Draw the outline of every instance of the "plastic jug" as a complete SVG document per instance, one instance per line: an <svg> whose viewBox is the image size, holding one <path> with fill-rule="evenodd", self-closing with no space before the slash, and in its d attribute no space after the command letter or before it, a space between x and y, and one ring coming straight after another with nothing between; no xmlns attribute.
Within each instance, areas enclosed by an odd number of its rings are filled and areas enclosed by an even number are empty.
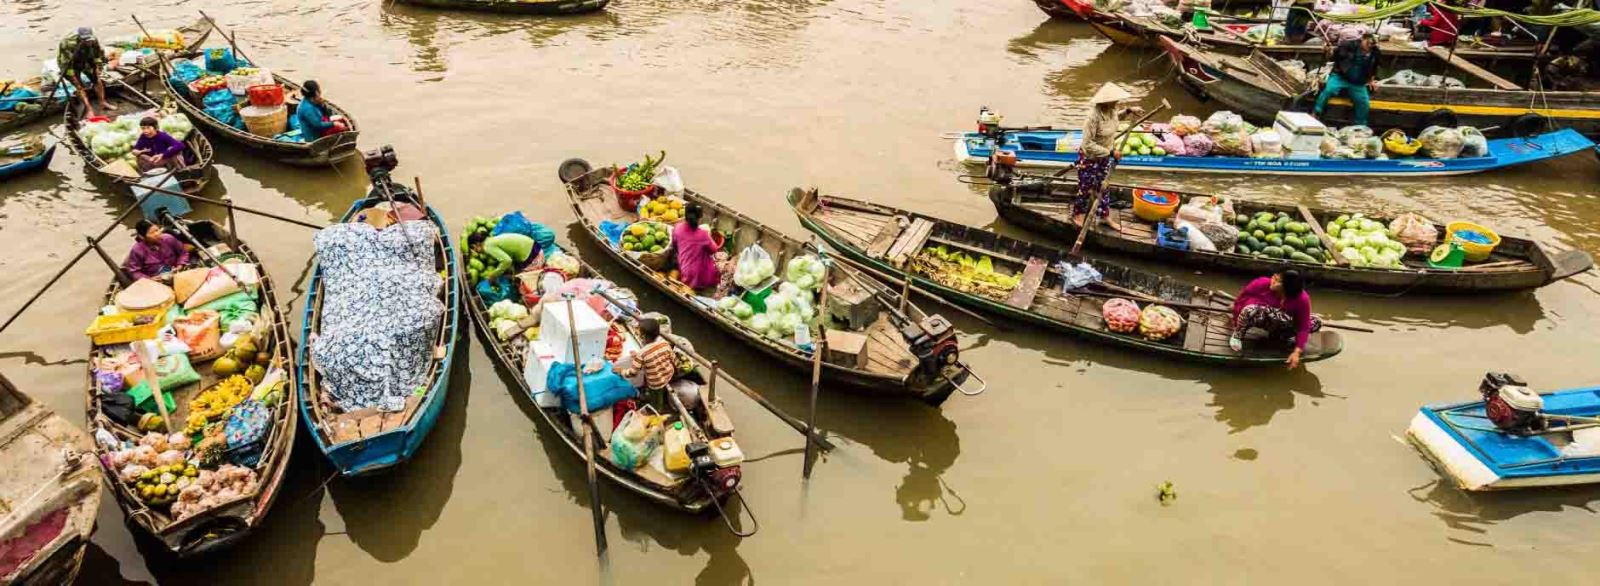
<svg viewBox="0 0 1600 586"><path fill-rule="evenodd" d="M674 472L686 472L690 465L690 460L687 454L686 447L692 440L690 433L682 421L677 421L665 432L665 465L668 470Z"/></svg>
<svg viewBox="0 0 1600 586"><path fill-rule="evenodd" d="M710 442L710 454L717 466L723 468L739 464L744 460L744 454L732 437L717 438Z"/></svg>

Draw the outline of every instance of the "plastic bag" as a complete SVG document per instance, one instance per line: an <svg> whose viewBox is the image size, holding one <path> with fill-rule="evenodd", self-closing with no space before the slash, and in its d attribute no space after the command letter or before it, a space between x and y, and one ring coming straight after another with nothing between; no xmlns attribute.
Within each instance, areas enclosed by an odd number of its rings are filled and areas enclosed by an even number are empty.
<svg viewBox="0 0 1600 586"><path fill-rule="evenodd" d="M188 355L190 362L203 362L220 357L223 351L220 341L220 317L217 312L202 310L177 319L171 325L178 339L190 348Z"/></svg>
<svg viewBox="0 0 1600 586"><path fill-rule="evenodd" d="M1255 157L1283 157L1283 152L1281 138L1277 132L1272 130L1266 130L1251 135L1252 152Z"/></svg>
<svg viewBox="0 0 1600 586"><path fill-rule="evenodd" d="M1184 137L1184 141L1185 151L1188 156L1206 156L1211 153L1214 147L1214 143L1210 137L1202 133L1188 135Z"/></svg>
<svg viewBox="0 0 1600 586"><path fill-rule="evenodd" d="M1430 221L1420 215L1412 213L1404 213L1392 220L1388 227L1398 241L1405 245L1408 252L1426 254L1437 244L1440 236L1438 228Z"/></svg>
<svg viewBox="0 0 1600 586"><path fill-rule="evenodd" d="M668 166L660 166L657 171L652 183L670 195L677 195L682 193L685 189L683 181L679 172L674 167Z"/></svg>
<svg viewBox="0 0 1600 586"><path fill-rule="evenodd" d="M155 370L159 384L164 391L169 391L185 385L200 381L201 377L192 366L186 354L175 354L168 356L163 356L156 359ZM144 375L143 369L136 366L130 371L124 371L124 375L130 388L136 386L143 381Z"/></svg>
<svg viewBox="0 0 1600 586"><path fill-rule="evenodd" d="M1102 274L1087 262L1082 262L1075 265L1062 261L1058 261L1055 267L1062 275L1061 289L1063 293L1069 293L1073 290L1081 288L1095 282L1100 282L1103 278Z"/></svg>
<svg viewBox="0 0 1600 586"><path fill-rule="evenodd" d="M1245 123L1242 117L1237 114L1227 110L1219 110L1208 117L1201 127L1204 133L1210 135L1236 133L1243 129Z"/></svg>
<svg viewBox="0 0 1600 586"><path fill-rule="evenodd" d="M1246 157L1251 155L1251 140L1249 134L1241 127L1236 130L1216 133L1208 133L1214 142L1210 153L1214 155Z"/></svg>
<svg viewBox="0 0 1600 586"><path fill-rule="evenodd" d="M1209 222L1200 224L1199 229L1217 250L1230 251L1235 249L1239 235L1239 229L1235 226L1226 222Z"/></svg>
<svg viewBox="0 0 1600 586"><path fill-rule="evenodd" d="M1456 129L1462 137L1462 148L1457 157L1464 158L1489 156L1489 151L1486 137L1478 129L1468 126L1461 126Z"/></svg>
<svg viewBox="0 0 1600 586"><path fill-rule="evenodd" d="M736 284L747 289L757 286L775 274L776 267L770 254L759 245L753 244L742 250L737 260L734 280Z"/></svg>
<svg viewBox="0 0 1600 586"><path fill-rule="evenodd" d="M1171 118L1170 125L1173 132L1182 137L1201 132L1202 121L1198 117L1186 115L1178 115Z"/></svg>
<svg viewBox="0 0 1600 586"><path fill-rule="evenodd" d="M517 292L515 285L509 276L501 275L495 278L480 280L476 287L476 291L486 305L492 305L504 300L511 299Z"/></svg>
<svg viewBox="0 0 1600 586"><path fill-rule="evenodd" d="M1130 300L1122 298L1114 298L1106 301L1102 308L1102 314L1108 329L1114 332L1123 333L1130 333L1138 330L1141 314L1140 309L1136 303Z"/></svg>
<svg viewBox="0 0 1600 586"><path fill-rule="evenodd" d="M1422 144L1422 149L1429 157L1443 159L1450 159L1458 157L1464 146L1464 141L1461 133L1453 128L1437 126L1429 126L1417 137Z"/></svg>
<svg viewBox="0 0 1600 586"><path fill-rule="evenodd" d="M1217 250L1216 246L1195 223L1182 219L1175 219L1173 227L1186 233L1189 241L1189 249L1193 250L1213 252Z"/></svg>
<svg viewBox="0 0 1600 586"><path fill-rule="evenodd" d="M653 407L647 405L643 408L631 411L625 414L611 436L613 461L624 469L636 469L647 462L651 453L659 445L663 426L660 417L655 415Z"/></svg>
<svg viewBox="0 0 1600 586"><path fill-rule="evenodd" d="M1155 341L1163 340L1171 337L1181 330L1183 321L1180 315L1174 310L1168 307L1160 305L1152 305L1147 307L1141 312L1139 322L1139 333L1147 339Z"/></svg>
<svg viewBox="0 0 1600 586"><path fill-rule="evenodd" d="M1175 131L1161 135L1157 146L1163 150L1167 156L1183 156L1187 152L1183 138Z"/></svg>

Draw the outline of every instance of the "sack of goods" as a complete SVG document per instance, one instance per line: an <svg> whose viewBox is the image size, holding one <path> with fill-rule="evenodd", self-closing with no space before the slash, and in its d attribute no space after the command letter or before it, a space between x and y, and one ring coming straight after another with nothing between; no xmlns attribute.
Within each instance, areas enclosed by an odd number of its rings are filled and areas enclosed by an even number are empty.
<svg viewBox="0 0 1600 586"><path fill-rule="evenodd" d="M1121 298L1114 298L1103 303L1102 314L1108 329L1118 333L1132 333L1138 329L1141 319L1141 311L1136 303L1130 300Z"/></svg>
<svg viewBox="0 0 1600 586"><path fill-rule="evenodd" d="M1442 159L1453 159L1460 155L1464 147L1464 140L1461 132L1454 128L1438 126L1430 126L1417 136L1422 145L1422 151L1427 157Z"/></svg>
<svg viewBox="0 0 1600 586"><path fill-rule="evenodd" d="M1139 333L1148 340L1159 341L1172 337L1182 329L1183 320L1176 311L1168 307L1159 305L1152 305L1147 307L1140 313L1139 324Z"/></svg>

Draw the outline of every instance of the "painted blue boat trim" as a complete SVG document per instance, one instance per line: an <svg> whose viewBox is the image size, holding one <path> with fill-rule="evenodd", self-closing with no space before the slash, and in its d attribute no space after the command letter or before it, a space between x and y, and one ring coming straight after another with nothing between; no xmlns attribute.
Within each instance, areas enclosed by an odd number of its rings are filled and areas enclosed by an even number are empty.
<svg viewBox="0 0 1600 586"><path fill-rule="evenodd" d="M1556 158L1596 148L1596 143L1572 129L1563 129L1529 138L1489 139L1489 155L1483 157L1448 159L1402 158L1375 160L1264 158L1210 156L1204 157L1125 155L1117 168L1126 170L1276 174L1359 175L1366 174L1388 176L1419 175L1446 175L1475 173ZM1003 138L1002 149L1016 153L1020 166L1065 166L1075 164L1078 158L1076 151L1058 152L1052 147L1061 138L1076 138L1082 134L1077 130L1008 131ZM958 149L970 163L986 161L993 150L993 142L977 133L968 132L958 139ZM1049 148L1023 148L1053 145Z"/></svg>
<svg viewBox="0 0 1600 586"><path fill-rule="evenodd" d="M361 440L331 445L325 442L308 406L313 392L308 383L310 326L314 309L321 292L321 265L314 266L307 292L300 343L297 349L296 370L301 377L297 385L297 398L302 418L318 448L330 459L343 475L348 477L373 474L398 466L411 458L435 425L443 409L458 339L461 292L457 276L458 266L449 232L443 220L431 206L425 206L429 220L439 228L446 260L445 286L446 290L446 353L438 376L427 392L416 417L408 424ZM355 201L340 220L346 222L364 208L369 199Z"/></svg>
<svg viewBox="0 0 1600 586"><path fill-rule="evenodd" d="M39 155L0 167L0 180L12 178L43 169L47 167L55 152L57 145L52 144Z"/></svg>
<svg viewBox="0 0 1600 586"><path fill-rule="evenodd" d="M1516 437L1492 430L1494 425L1484 416L1484 401L1422 407L1421 412L1495 474L1505 479L1565 476L1600 473L1600 456L1563 458L1559 449L1543 436ZM1554 392L1543 395L1545 413L1560 415L1592 417L1600 416L1600 386Z"/></svg>

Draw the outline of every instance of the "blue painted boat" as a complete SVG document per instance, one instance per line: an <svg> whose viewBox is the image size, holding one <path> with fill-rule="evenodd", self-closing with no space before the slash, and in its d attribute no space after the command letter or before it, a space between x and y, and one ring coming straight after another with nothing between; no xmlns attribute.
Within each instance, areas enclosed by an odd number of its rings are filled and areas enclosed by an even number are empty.
<svg viewBox="0 0 1600 586"><path fill-rule="evenodd" d="M1489 139L1489 155L1482 157L1443 159L1408 157L1372 160L1272 158L1213 156L1200 157L1125 155L1118 166L1119 170L1320 176L1370 175L1387 177L1402 176L1439 176L1469 174L1551 159L1593 149L1597 144L1572 129L1563 129L1527 138ZM1065 168L1075 165L1078 158L1075 146L1065 151L1057 151L1058 140L1074 146L1082 135L1080 130L1045 129L1008 131L1002 135L1001 150L1015 153L1018 166ZM957 160L984 165L994 149L994 141L977 132L968 132L953 141Z"/></svg>
<svg viewBox="0 0 1600 586"><path fill-rule="evenodd" d="M1598 430L1579 424L1558 425L1539 435L1515 435L1498 431L1485 414L1484 400L1471 402L1426 406L1413 418L1407 431L1408 438L1438 471L1454 480L1463 490L1478 491L1595 483L1600 481L1600 443L1593 440L1574 442L1574 435L1585 436ZM1600 417L1600 386L1545 393L1541 413L1560 416Z"/></svg>
<svg viewBox="0 0 1600 586"><path fill-rule="evenodd" d="M428 218L440 230L436 244L436 267L445 274L439 298L445 305L432 358L432 373L419 400L407 402L407 408L396 414L335 414L318 399L319 375L312 362L309 342L319 327L323 282L321 265L314 265L307 296L301 340L296 357L298 404L308 430L319 448L346 477L374 474L401 465L413 456L436 423L443 409L458 338L460 317L458 265L444 220L433 208L423 205ZM340 220L344 222L360 221L361 213L388 200L380 196L356 200ZM391 183L395 201L416 202L410 189Z"/></svg>
<svg viewBox="0 0 1600 586"><path fill-rule="evenodd" d="M41 170L47 167L54 154L57 145L54 141L50 141L48 146L41 152L33 156L14 161L0 166L0 180L5 180Z"/></svg>

